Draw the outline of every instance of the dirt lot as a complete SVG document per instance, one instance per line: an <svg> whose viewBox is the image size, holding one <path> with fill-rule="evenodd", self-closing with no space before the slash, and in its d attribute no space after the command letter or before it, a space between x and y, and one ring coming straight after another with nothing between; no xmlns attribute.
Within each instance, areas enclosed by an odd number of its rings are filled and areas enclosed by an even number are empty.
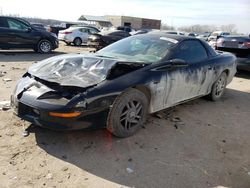
<svg viewBox="0 0 250 188"><path fill-rule="evenodd" d="M113 138L106 130L67 132L55 132L35 127L13 116L12 111L0 111L0 187L98 187L129 187L144 188L148 187L187 188L201 188L222 186L236 188L250 188L250 182L250 73L239 73L229 86L222 100L215 102L211 102L204 99L199 99L162 112L155 116L150 116L146 125L139 133L132 137L124 139ZM0 52L0 71L6 72L0 79L0 101L9 100L10 94L19 78L33 62L52 56L65 53L87 51L86 48L67 47L63 45L54 53L49 55L42 55L36 54L31 51ZM30 134L27 138L22 136L22 126L30 130ZM3 81L4 78L9 78L13 81Z"/></svg>

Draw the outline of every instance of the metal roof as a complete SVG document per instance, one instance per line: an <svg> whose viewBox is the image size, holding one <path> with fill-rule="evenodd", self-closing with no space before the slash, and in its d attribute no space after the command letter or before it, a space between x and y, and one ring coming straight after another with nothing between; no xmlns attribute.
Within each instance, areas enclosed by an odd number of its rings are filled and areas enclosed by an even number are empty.
<svg viewBox="0 0 250 188"><path fill-rule="evenodd" d="M78 19L84 21L89 21L104 22L111 22L108 20L103 16L95 16L87 15L83 15Z"/></svg>

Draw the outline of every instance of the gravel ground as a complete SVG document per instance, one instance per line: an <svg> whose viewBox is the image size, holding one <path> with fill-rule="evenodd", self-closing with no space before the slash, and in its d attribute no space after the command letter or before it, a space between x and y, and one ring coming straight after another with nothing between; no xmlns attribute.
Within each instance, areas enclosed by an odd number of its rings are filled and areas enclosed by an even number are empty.
<svg viewBox="0 0 250 188"><path fill-rule="evenodd" d="M158 113L149 117L146 125L139 133L132 137L124 139L113 138L106 130L63 132L56 132L35 127L15 117L11 110L0 112L0 187L91 187L111 187L161 188L165 187L172 188L196 188L217 187L221 186L233 188L250 188L250 86L250 73L239 73L233 80L222 99L217 102L211 102L204 99L198 99ZM47 55L36 54L31 51L0 51L0 58L0 97L0 101L9 100L12 91L17 81L32 63L52 56L67 53L77 53L89 50L85 47L66 46L62 44L54 53ZM28 137L22 137L23 127L28 129L30 133ZM10 78L11 82L5 79Z"/></svg>

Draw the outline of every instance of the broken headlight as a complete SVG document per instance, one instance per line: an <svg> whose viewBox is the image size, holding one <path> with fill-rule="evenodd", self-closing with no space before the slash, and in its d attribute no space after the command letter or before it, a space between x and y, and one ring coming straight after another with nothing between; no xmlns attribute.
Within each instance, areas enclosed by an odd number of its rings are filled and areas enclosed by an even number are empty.
<svg viewBox="0 0 250 188"><path fill-rule="evenodd" d="M86 108L86 101L81 101L77 103L75 107L78 108Z"/></svg>

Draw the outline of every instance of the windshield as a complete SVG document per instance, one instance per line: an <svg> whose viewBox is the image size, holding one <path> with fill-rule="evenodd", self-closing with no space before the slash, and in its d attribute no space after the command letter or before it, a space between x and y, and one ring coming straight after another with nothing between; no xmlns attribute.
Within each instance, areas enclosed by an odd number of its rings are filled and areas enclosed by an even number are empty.
<svg viewBox="0 0 250 188"><path fill-rule="evenodd" d="M118 58L127 61L139 62L148 63L157 62L163 59L168 53L170 48L174 46L178 41L174 39L165 37L161 37L160 35L150 35L144 34L146 35L138 35L129 37L125 39L119 41L97 52L97 55L109 57L114 58Z"/></svg>

